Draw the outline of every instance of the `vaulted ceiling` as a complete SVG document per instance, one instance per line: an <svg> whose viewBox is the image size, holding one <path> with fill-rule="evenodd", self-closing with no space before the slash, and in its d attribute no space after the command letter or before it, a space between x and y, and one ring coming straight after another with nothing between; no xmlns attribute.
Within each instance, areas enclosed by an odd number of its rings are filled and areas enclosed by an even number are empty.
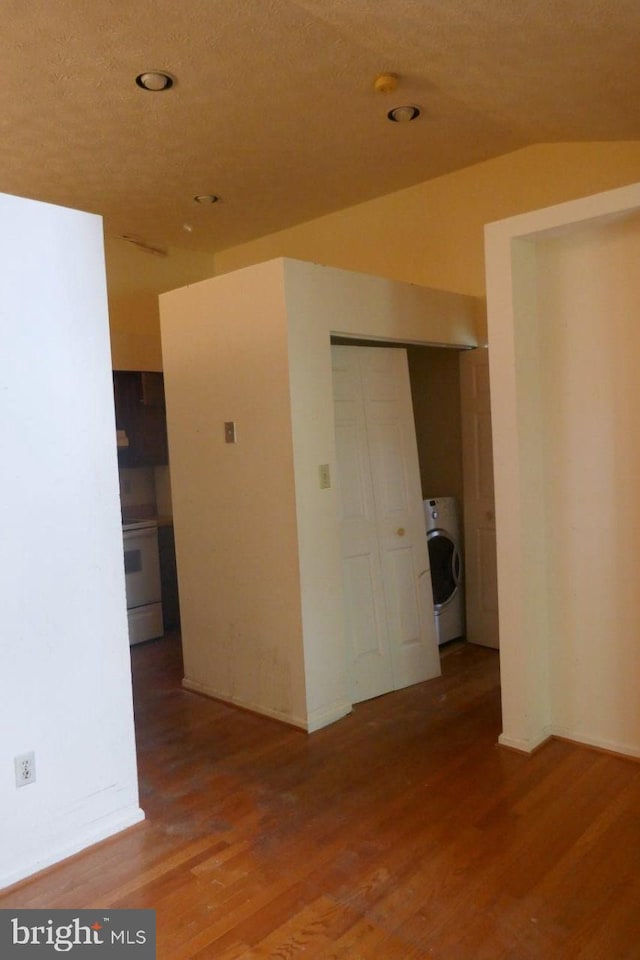
<svg viewBox="0 0 640 960"><path fill-rule="evenodd" d="M212 252L538 141L640 139L640 5L637 0L246 0L98 0L7 0L2 4L0 110L0 190L100 213L108 236L132 235L159 247L169 245ZM136 86L135 76L145 70L165 70L176 79L171 90L149 93ZM386 112L400 103L419 105L422 115L412 123L389 123ZM382 71L396 72L400 80L394 93L376 93L372 81ZM220 202L210 206L193 203L194 194L219 194Z"/></svg>

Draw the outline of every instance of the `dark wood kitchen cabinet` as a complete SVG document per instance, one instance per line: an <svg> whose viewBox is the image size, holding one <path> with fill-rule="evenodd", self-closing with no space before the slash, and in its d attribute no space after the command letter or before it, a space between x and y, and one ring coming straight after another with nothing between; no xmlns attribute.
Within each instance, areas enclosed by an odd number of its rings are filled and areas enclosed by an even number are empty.
<svg viewBox="0 0 640 960"><path fill-rule="evenodd" d="M121 467L132 467L166 465L168 461L168 454L163 373L132 371L113 371L116 429L125 431L129 442L127 447L118 447L118 459Z"/></svg>

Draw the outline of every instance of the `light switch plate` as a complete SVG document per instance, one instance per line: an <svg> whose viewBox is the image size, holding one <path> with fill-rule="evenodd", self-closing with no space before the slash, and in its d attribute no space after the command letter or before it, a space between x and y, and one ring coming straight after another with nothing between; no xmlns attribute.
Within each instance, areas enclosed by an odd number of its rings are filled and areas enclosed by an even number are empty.
<svg viewBox="0 0 640 960"><path fill-rule="evenodd" d="M224 423L225 443L236 443L236 425L235 421L228 421Z"/></svg>
<svg viewBox="0 0 640 960"><path fill-rule="evenodd" d="M319 471L319 483L320 489L326 489L330 488L331 484L330 473L330 469L329 464L321 464L318 469Z"/></svg>

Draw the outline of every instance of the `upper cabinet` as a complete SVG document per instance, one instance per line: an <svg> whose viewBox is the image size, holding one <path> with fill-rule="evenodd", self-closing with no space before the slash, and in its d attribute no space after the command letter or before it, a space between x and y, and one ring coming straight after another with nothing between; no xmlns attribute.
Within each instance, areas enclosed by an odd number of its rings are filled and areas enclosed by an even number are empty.
<svg viewBox="0 0 640 960"><path fill-rule="evenodd" d="M118 446L118 459L121 466L129 467L167 465L168 455L163 374L154 372L124 371L113 371L116 428L126 434L128 446Z"/></svg>

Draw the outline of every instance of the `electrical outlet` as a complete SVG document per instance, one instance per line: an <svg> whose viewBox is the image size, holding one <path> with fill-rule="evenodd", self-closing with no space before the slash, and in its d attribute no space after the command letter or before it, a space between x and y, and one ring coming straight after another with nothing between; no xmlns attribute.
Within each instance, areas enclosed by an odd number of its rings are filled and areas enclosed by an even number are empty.
<svg viewBox="0 0 640 960"><path fill-rule="evenodd" d="M21 787L26 785L35 781L35 753L33 751L14 757L15 777L16 787Z"/></svg>

